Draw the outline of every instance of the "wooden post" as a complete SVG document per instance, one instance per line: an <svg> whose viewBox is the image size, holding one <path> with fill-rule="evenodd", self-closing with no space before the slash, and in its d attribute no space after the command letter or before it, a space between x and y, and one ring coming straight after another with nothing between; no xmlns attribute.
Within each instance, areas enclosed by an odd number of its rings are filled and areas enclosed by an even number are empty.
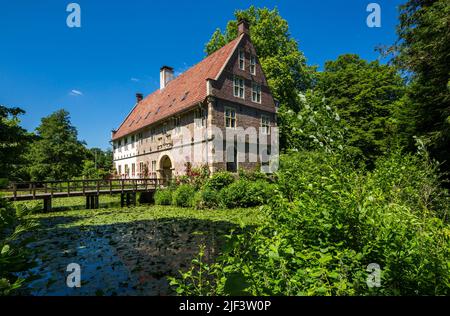
<svg viewBox="0 0 450 316"><path fill-rule="evenodd" d="M124 179L122 179L121 182L121 190L123 194L124 191Z"/></svg>
<svg viewBox="0 0 450 316"><path fill-rule="evenodd" d="M82 190L84 196L85 193L85 180L82 180Z"/></svg>
<svg viewBox="0 0 450 316"><path fill-rule="evenodd" d="M17 198L17 183L13 183L13 192L14 200L18 199Z"/></svg>
<svg viewBox="0 0 450 316"><path fill-rule="evenodd" d="M112 185L113 181L112 179L109 179L110 193L110 195L112 195L113 183Z"/></svg>
<svg viewBox="0 0 450 316"><path fill-rule="evenodd" d="M44 198L44 212L50 212L52 208L52 199L50 198Z"/></svg>
<svg viewBox="0 0 450 316"><path fill-rule="evenodd" d="M31 185L32 187L33 195L33 199L37 198L36 197L36 183L32 183Z"/></svg>
<svg viewBox="0 0 450 316"><path fill-rule="evenodd" d="M70 181L68 181L67 184L67 188L68 198L70 195Z"/></svg>

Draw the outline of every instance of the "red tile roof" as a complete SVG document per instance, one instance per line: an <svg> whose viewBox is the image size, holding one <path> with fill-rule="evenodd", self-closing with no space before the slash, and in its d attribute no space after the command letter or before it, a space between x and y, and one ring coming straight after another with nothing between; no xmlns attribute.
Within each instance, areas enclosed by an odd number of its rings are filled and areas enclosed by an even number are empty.
<svg viewBox="0 0 450 316"><path fill-rule="evenodd" d="M136 105L118 129L113 135L113 140L123 137L144 127L157 122L168 117L195 105L204 100L207 96L207 79L216 79L234 51L242 36L240 36L229 43L168 83L164 89L158 89Z"/></svg>

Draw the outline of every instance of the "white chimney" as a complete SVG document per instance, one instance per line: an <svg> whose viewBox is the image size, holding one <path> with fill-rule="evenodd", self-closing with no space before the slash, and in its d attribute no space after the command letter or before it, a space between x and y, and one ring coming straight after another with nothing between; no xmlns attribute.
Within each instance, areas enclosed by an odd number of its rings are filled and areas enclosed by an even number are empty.
<svg viewBox="0 0 450 316"><path fill-rule="evenodd" d="M172 80L174 77L174 69L170 67L166 66L163 66L160 70L160 88L161 90L165 88L168 82Z"/></svg>

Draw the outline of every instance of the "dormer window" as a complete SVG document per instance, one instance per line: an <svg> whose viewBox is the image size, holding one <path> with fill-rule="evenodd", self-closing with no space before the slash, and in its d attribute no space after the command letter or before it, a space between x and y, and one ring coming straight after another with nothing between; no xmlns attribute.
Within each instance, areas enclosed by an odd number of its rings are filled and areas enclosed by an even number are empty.
<svg viewBox="0 0 450 316"><path fill-rule="evenodd" d="M239 51L239 67L241 70L245 70L245 53L241 48Z"/></svg>
<svg viewBox="0 0 450 316"><path fill-rule="evenodd" d="M250 59L250 71L252 75L256 75L256 56L252 55Z"/></svg>
<svg viewBox="0 0 450 316"><path fill-rule="evenodd" d="M240 77L236 76L234 78L234 96L237 97L244 99L244 79Z"/></svg>

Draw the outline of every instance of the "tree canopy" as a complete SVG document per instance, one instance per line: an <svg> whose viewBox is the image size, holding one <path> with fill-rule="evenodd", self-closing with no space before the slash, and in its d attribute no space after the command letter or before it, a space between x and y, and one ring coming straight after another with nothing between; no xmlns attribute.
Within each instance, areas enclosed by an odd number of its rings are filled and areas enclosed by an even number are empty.
<svg viewBox="0 0 450 316"><path fill-rule="evenodd" d="M413 136L419 136L424 140L434 157L441 162L449 161L450 153L450 20L450 2L446 0L410 0L400 7L399 24L397 28L398 42L387 51L393 54L392 62L404 72L409 80L409 88L407 94L407 101L399 116L401 120L402 128L409 144L413 142ZM450 171L450 162L446 162L445 168Z"/></svg>
<svg viewBox="0 0 450 316"><path fill-rule="evenodd" d="M11 108L0 105L0 178L7 178L12 179L18 176L18 171L24 162L21 158L27 147L28 142L29 142L33 136L20 126L19 116L26 112L17 107Z"/></svg>
<svg viewBox="0 0 450 316"><path fill-rule="evenodd" d="M78 136L76 128L71 123L69 113L64 110L59 110L54 113L46 117L42 118L41 123L36 130L38 140L32 143L27 156L29 163L29 172L33 180L39 180L50 179L54 180L69 179L81 175L82 163L86 156L85 143L78 140Z"/></svg>
<svg viewBox="0 0 450 316"><path fill-rule="evenodd" d="M393 145L396 129L396 125L392 117L396 110L401 105L405 87L404 82L394 67L386 65L382 65L377 61L368 62L353 54L347 54L338 57L335 61L326 62L324 71L319 74L316 89L322 92L331 107L335 108L349 130L347 143L351 147L356 158L362 158L365 162L373 163L375 159L387 150Z"/></svg>

